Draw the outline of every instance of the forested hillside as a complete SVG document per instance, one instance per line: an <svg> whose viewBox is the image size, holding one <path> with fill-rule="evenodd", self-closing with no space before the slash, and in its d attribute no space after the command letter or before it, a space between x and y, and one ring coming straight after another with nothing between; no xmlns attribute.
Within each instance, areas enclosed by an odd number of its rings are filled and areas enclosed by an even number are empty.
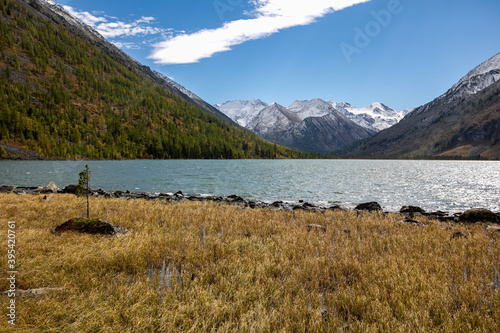
<svg viewBox="0 0 500 333"><path fill-rule="evenodd" d="M262 140L249 132L237 128L183 100L161 85L138 71L111 52L96 47L88 40L70 31L67 26L59 24L45 16L37 14L23 2L12 0L0 0L0 144L21 146L46 157L107 159L164 158L252 158L309 157L304 153L287 149Z"/></svg>

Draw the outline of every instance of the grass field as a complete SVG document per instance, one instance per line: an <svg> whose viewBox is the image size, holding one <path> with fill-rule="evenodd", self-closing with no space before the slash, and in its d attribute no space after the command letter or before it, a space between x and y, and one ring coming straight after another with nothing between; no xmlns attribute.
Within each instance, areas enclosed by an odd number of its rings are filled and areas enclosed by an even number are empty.
<svg viewBox="0 0 500 333"><path fill-rule="evenodd" d="M91 198L91 217L98 217L129 229L133 234L119 237L83 235L69 232L56 237L50 230L67 220L85 214L84 199L69 195L53 195L51 201L43 200L43 195L0 194L0 247L1 277L7 273L7 221L16 221L16 284L18 289L57 288L42 295L18 296L16 300L16 327L9 325L6 316L9 297L0 295L0 331L41 332L471 332L500 332L500 237L485 230L486 224L466 225L448 225L418 217L425 226L395 223L402 218L398 214L364 213L349 211L324 212L278 211L267 209L247 209L234 205L214 203L184 202L175 204L159 201ZM308 230L309 223L325 226L327 231ZM1 278L0 291L9 290L8 280ZM460 231L468 237L450 237Z"/></svg>

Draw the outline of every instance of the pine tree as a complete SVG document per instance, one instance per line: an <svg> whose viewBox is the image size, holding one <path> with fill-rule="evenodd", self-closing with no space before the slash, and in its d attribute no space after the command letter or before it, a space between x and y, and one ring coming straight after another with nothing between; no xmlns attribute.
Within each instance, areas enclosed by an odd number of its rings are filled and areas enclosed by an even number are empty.
<svg viewBox="0 0 500 333"><path fill-rule="evenodd" d="M90 217L89 210L89 198L90 186L89 188L90 180L90 171L88 165L86 165L84 170L82 170L79 174L79 182L77 186L77 192L76 192L78 196L82 196L86 195L87 201L87 219L91 218Z"/></svg>

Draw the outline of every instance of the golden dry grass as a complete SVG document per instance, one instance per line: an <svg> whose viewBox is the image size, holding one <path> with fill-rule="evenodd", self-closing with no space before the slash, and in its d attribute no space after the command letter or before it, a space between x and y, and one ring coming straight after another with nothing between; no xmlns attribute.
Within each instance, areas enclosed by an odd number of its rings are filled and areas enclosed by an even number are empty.
<svg viewBox="0 0 500 333"><path fill-rule="evenodd" d="M16 221L18 289L63 287L65 291L36 296L18 297L16 305L17 322L16 330L25 332L331 332L500 332L500 240L487 232L484 224L447 226L435 221L420 220L426 227L393 223L400 219L399 215L363 214L342 211L321 213L275 211L268 209L247 209L227 204L186 202L175 204L157 201L91 198L91 215L125 227L133 232L127 237L94 236L71 233L55 236L49 230L69 219L84 214L83 199L70 195L54 195L52 201L44 201L42 196L2 194L0 198L1 216L0 244L2 269L5 274L7 243L7 221ZM14 330L6 322L5 309L9 298L0 295L1 319L0 330ZM307 230L308 223L327 226L327 232ZM449 239L457 231L465 233L469 237ZM7 280L0 279L0 290L8 289Z"/></svg>

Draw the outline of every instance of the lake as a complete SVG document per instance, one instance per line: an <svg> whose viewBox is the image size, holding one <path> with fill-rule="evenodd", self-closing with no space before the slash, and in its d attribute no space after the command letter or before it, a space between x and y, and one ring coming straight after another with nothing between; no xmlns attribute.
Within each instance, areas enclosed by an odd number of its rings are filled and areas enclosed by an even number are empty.
<svg viewBox="0 0 500 333"><path fill-rule="evenodd" d="M481 207L500 212L500 161L419 161L397 160L137 160L132 161L0 161L0 185L31 186L46 186L51 180L61 188L78 182L78 173L88 164L91 171L91 188L96 189L153 192L176 192L180 189L184 194L239 195L247 199L295 201L301 200L322 204L339 204L349 208L360 202L378 201L386 211L397 211L404 205L417 205L429 211L441 210L455 212Z"/></svg>

